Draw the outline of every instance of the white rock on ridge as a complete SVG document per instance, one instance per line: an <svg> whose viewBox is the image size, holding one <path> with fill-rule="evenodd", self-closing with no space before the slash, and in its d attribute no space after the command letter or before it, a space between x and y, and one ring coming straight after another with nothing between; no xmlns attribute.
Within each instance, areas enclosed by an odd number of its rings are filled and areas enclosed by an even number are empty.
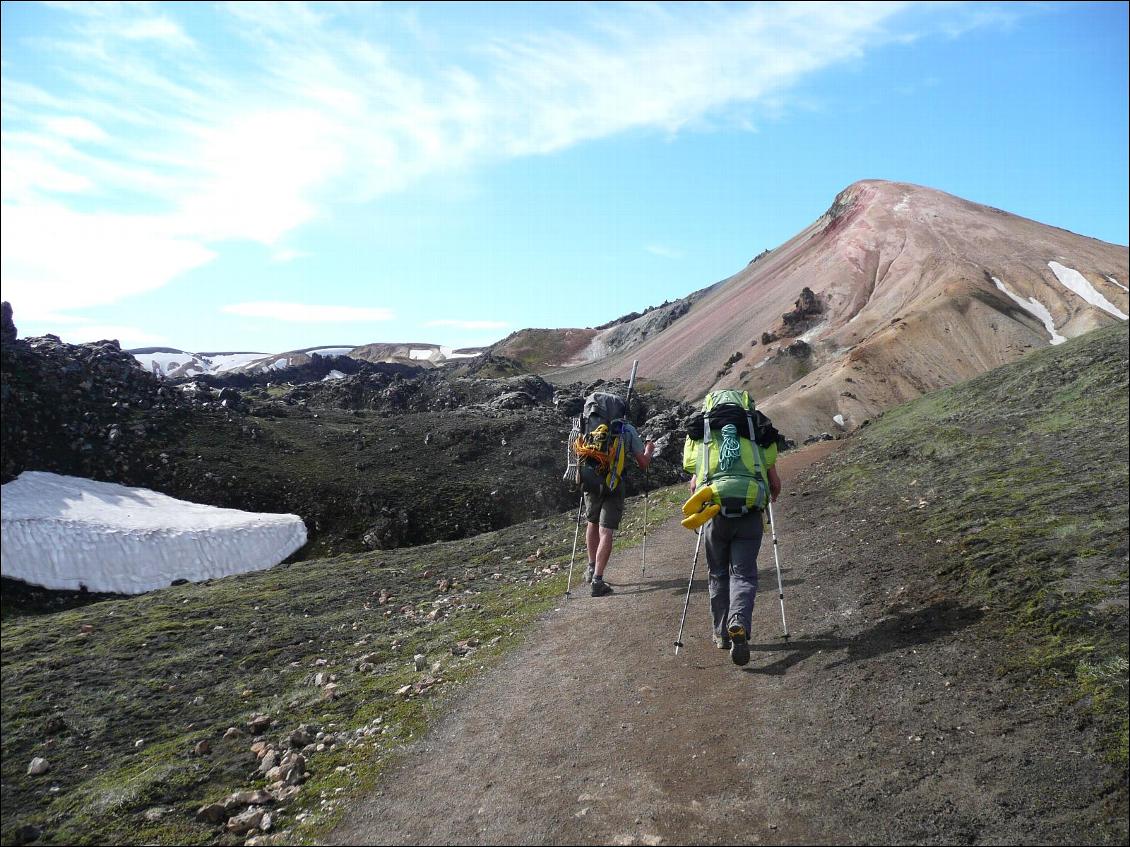
<svg viewBox="0 0 1130 847"><path fill-rule="evenodd" d="M177 579L198 581L274 567L306 542L306 527L297 515L253 513L186 502L149 490L36 471L27 471L2 487L2 575L48 588L136 594L168 586Z"/></svg>

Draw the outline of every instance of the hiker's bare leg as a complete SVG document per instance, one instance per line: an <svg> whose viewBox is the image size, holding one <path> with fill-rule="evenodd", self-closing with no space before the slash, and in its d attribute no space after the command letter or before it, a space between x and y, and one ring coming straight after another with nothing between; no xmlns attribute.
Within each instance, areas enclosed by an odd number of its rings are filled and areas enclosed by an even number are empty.
<svg viewBox="0 0 1130 847"><path fill-rule="evenodd" d="M597 523L589 522L586 527L585 543L588 557L587 562L594 563L597 557L599 544L599 528Z"/></svg>
<svg viewBox="0 0 1130 847"><path fill-rule="evenodd" d="M597 546L595 561L595 578L602 578L612 550L613 542L614 530L606 527L598 527L599 542ZM597 525L589 524L590 529Z"/></svg>

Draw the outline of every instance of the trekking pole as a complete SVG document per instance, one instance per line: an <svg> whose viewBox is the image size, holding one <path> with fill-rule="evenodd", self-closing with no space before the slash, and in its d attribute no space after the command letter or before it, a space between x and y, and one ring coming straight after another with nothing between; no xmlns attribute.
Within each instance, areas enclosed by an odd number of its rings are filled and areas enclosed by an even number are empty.
<svg viewBox="0 0 1130 847"><path fill-rule="evenodd" d="M680 648L684 646L681 639L689 604L690 597L702 537L702 530L701 528L696 531L696 543L690 578L688 585L687 593L681 620L677 637L674 643L675 647L675 654L678 655Z"/></svg>
<svg viewBox="0 0 1130 847"><path fill-rule="evenodd" d="M773 545L773 550L777 576L779 591L779 597L783 629L783 638L788 640L790 636L788 631L785 610L782 578L778 552L778 542L775 527L775 522L773 518L772 501L770 500L768 504L768 513Z"/></svg>
<svg viewBox="0 0 1130 847"><path fill-rule="evenodd" d="M568 575L567 588L565 595L567 597L571 597L571 577L579 536L579 530L584 501L584 495L582 492L577 512L573 550L571 557Z"/></svg>
<svg viewBox="0 0 1130 847"><path fill-rule="evenodd" d="M647 470L644 471L645 479L645 503L643 533L643 540L641 558L641 582L645 575L646 552L648 521L648 508L649 502L648 498L647 477Z"/></svg>

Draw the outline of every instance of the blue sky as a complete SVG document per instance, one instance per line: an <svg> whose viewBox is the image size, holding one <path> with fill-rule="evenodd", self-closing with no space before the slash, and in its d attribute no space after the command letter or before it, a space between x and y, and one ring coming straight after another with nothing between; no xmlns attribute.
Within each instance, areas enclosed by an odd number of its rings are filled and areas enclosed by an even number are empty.
<svg viewBox="0 0 1130 847"><path fill-rule="evenodd" d="M416 341L462 346L487 344L525 326L589 326L675 298L729 276L818 217L842 188L863 177L922 184L1110 242L1128 243L1127 3L392 4L6 3L2 5L2 287L22 336L52 332L71 342L116 337L125 345L275 352L322 344Z"/></svg>

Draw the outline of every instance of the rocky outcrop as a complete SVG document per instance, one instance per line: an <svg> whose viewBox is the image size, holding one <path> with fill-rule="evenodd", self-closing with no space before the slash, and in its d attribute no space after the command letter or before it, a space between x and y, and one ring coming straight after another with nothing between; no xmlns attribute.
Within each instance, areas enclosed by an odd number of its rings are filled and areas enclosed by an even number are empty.
<svg viewBox="0 0 1130 847"><path fill-rule="evenodd" d="M13 320L13 313L12 308L9 302L5 301L0 304L0 339L4 342L14 342L17 338L17 330Z"/></svg>
<svg viewBox="0 0 1130 847"><path fill-rule="evenodd" d="M31 339L6 339L0 349L3 371L0 387L0 440L3 456L0 466L0 481L7 482L24 470L42 470L117 481L140 458L146 444L154 448L158 433L173 421L188 414L195 404L209 400L192 398L143 371L131 354L122 351L115 340L71 346L50 335Z"/></svg>

